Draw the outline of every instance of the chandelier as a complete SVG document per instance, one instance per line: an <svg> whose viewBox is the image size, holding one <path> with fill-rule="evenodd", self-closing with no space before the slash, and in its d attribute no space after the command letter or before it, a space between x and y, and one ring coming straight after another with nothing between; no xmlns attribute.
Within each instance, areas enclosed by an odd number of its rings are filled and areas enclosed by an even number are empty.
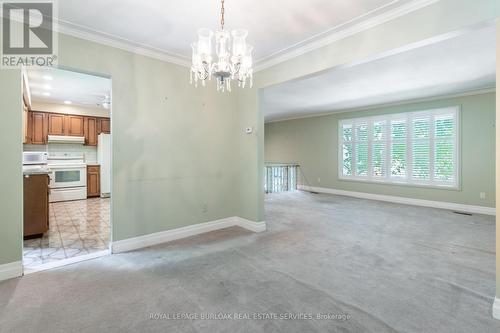
<svg viewBox="0 0 500 333"><path fill-rule="evenodd" d="M248 79L251 88L253 83L252 55L253 47L246 44L247 30L239 29L234 30L230 33L224 30L224 0L221 0L221 30L214 32L210 29L204 28L198 30L198 41L191 44L192 50L192 63L190 73L190 80L197 88L199 80L204 87L207 80L216 79L217 91L231 91L231 81L236 80L239 87L244 88ZM215 45L217 60L213 62L212 51L212 38L215 34Z"/></svg>

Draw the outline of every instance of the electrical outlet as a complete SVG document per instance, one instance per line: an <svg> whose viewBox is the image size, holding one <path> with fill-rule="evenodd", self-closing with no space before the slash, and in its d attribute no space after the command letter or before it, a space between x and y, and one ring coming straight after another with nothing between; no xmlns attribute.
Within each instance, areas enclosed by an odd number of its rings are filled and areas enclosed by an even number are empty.
<svg viewBox="0 0 500 333"><path fill-rule="evenodd" d="M322 181L321 180L319 176L317 180L318 184Z"/></svg>
<svg viewBox="0 0 500 333"><path fill-rule="evenodd" d="M480 199L486 199L486 193L484 192L480 192Z"/></svg>
<svg viewBox="0 0 500 333"><path fill-rule="evenodd" d="M208 206L205 202L205 204L203 204L202 208L202 212L205 213L209 212L208 211Z"/></svg>

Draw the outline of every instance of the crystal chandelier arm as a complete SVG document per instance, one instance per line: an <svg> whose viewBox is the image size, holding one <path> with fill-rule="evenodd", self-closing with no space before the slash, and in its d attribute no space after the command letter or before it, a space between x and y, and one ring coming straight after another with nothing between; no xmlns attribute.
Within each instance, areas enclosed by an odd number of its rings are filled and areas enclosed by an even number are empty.
<svg viewBox="0 0 500 333"><path fill-rule="evenodd" d="M233 77L234 76L238 75L240 71L241 67L241 62L237 62L239 63L233 64L231 67Z"/></svg>
<svg viewBox="0 0 500 333"><path fill-rule="evenodd" d="M203 68L203 73L201 70L198 72L200 80L205 80L209 77L210 73L210 69L209 64L205 61L202 62Z"/></svg>

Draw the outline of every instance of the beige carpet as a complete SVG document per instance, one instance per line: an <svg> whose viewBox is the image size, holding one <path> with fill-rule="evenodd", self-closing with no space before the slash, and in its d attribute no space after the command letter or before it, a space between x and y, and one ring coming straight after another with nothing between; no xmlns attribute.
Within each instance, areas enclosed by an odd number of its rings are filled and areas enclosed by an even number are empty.
<svg viewBox="0 0 500 333"><path fill-rule="evenodd" d="M491 318L491 309L495 288L494 217L478 215L465 216L442 210L415 207L343 197L297 192L267 195L266 218L269 230L265 233L255 234L236 227L139 251L105 257L0 283L0 332L306 332L500 332L500 322Z"/></svg>

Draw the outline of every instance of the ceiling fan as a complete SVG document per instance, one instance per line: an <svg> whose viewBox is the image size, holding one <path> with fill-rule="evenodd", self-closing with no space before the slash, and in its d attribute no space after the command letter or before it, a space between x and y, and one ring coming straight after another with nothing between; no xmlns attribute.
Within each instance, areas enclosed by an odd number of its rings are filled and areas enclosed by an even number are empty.
<svg viewBox="0 0 500 333"><path fill-rule="evenodd" d="M101 101L96 105L101 106L106 109L109 109L111 105L111 102L110 97L107 93L106 95L100 96L98 99Z"/></svg>
<svg viewBox="0 0 500 333"><path fill-rule="evenodd" d="M111 105L111 103L110 96L106 94L107 95L99 95L95 96L95 100L96 98L97 102L81 102L81 104L88 105L94 105L100 107L104 107L102 108L109 109Z"/></svg>

